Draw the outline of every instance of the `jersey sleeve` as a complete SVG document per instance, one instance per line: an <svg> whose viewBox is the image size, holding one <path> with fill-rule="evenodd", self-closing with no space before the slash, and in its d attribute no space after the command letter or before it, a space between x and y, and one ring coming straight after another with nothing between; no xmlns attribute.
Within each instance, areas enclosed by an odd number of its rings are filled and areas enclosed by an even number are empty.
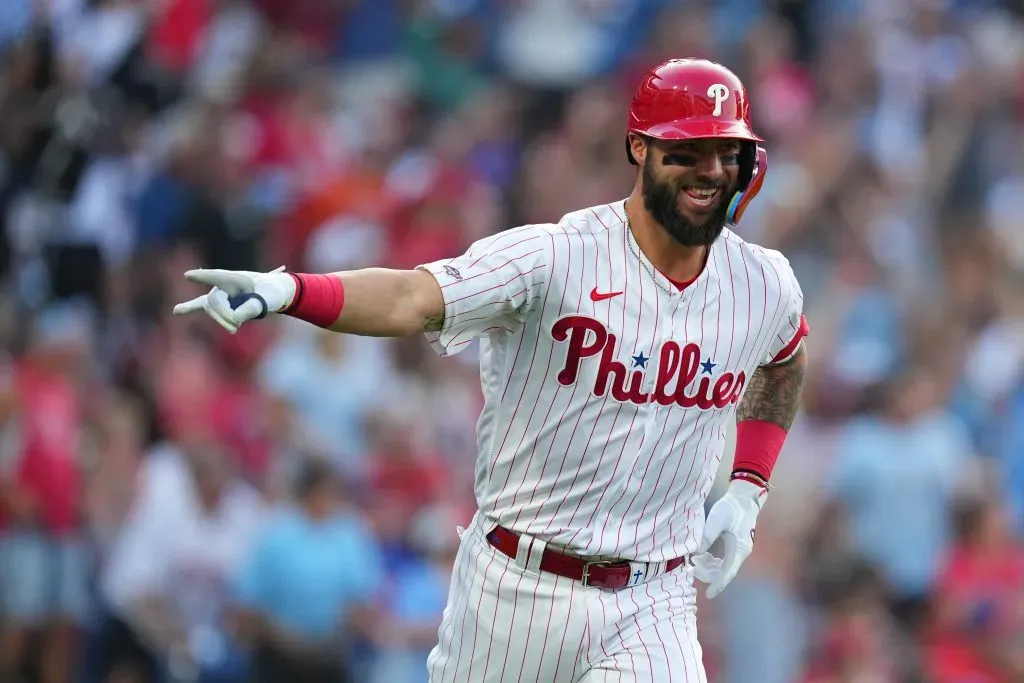
<svg viewBox="0 0 1024 683"><path fill-rule="evenodd" d="M785 308L779 314L774 335L770 343L768 352L762 360L762 365L774 365L784 363L792 358L800 348L803 340L809 333L810 329L803 310L804 299L801 287L787 259L776 251L773 260L774 271L778 273L782 299L786 302Z"/></svg>
<svg viewBox="0 0 1024 683"><path fill-rule="evenodd" d="M425 333L432 346L441 356L452 355L462 350L475 338L494 332L510 332L523 321L530 310L537 306L550 273L552 242L549 234L539 226L522 226L475 242L463 255L417 266L433 274L441 288L445 303L445 317L441 331Z"/></svg>

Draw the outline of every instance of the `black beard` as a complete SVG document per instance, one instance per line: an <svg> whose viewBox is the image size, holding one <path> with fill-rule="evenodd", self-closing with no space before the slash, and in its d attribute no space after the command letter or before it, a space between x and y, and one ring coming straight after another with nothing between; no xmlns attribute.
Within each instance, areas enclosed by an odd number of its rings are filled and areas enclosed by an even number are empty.
<svg viewBox="0 0 1024 683"><path fill-rule="evenodd" d="M653 176L650 154L643 167L643 199L645 208L676 242L685 247L711 246L725 228L730 197L728 192L722 192L714 211L703 224L694 224L684 216L678 207L678 195L682 188L668 183L658 183Z"/></svg>

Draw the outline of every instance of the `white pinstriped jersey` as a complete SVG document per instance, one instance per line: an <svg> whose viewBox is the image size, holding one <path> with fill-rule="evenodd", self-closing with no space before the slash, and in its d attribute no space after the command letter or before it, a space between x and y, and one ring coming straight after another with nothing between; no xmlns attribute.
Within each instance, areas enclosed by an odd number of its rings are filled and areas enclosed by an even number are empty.
<svg viewBox="0 0 1024 683"><path fill-rule="evenodd" d="M682 291L655 269L637 245L627 224L623 201L568 213L559 223L518 227L476 242L464 255L420 266L435 274L445 297L446 317L442 332L427 334L433 347L443 355L455 354L480 337L481 379L485 402L477 427L478 453L474 489L481 512L512 531L537 536L586 556L602 555L658 562L697 551L702 532L705 501L722 455L727 429L750 375L760 365L781 361L796 351L803 333L803 295L787 260L780 253L747 243L727 229L712 246L704 272Z"/></svg>

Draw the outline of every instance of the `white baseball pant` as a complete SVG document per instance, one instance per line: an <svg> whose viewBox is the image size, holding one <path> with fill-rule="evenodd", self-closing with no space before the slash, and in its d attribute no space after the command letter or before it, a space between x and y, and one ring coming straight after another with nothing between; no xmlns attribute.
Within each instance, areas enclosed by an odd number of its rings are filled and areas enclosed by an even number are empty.
<svg viewBox="0 0 1024 683"><path fill-rule="evenodd" d="M693 581L693 567L687 564L638 585L613 590L584 586L581 582L538 570L544 542L523 536L514 560L490 545L485 536L495 525L478 512L469 528L462 532L437 646L431 652L427 662L431 683L707 683L696 631L696 591Z"/></svg>

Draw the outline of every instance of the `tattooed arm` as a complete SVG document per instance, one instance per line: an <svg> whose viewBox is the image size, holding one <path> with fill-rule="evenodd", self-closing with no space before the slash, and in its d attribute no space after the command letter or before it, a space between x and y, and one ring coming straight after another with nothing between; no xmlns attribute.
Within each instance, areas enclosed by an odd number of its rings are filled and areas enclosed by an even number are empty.
<svg viewBox="0 0 1024 683"><path fill-rule="evenodd" d="M734 472L741 471L763 485L767 483L786 435L794 420L799 407L801 393L807 362L805 349L802 343L796 353L785 362L774 365L762 366L755 371L737 410L737 443L734 461Z"/></svg>
<svg viewBox="0 0 1024 683"><path fill-rule="evenodd" d="M752 375L747 389L738 407L737 422L752 420L771 422L787 430L791 427L798 410L807 362L805 349L802 344L800 348L790 359L783 363L758 368Z"/></svg>

